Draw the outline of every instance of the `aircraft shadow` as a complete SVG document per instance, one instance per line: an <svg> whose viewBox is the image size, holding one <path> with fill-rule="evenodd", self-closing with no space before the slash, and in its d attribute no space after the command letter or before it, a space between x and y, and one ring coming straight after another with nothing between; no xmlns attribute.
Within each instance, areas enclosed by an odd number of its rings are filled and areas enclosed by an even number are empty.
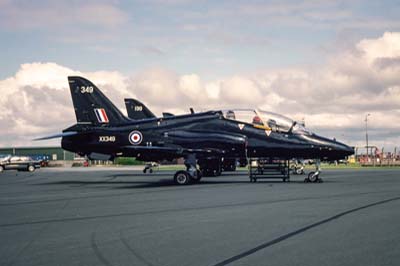
<svg viewBox="0 0 400 266"><path fill-rule="evenodd" d="M80 187L106 185L111 188L153 188L162 187L175 186L173 180L169 180L165 179L166 180L157 180L157 182L141 181L83 181L77 180L61 181L49 182L37 184L34 185L64 185L72 187Z"/></svg>
<svg viewBox="0 0 400 266"><path fill-rule="evenodd" d="M72 187L86 187L97 186L108 187L116 189L136 189L151 188L170 187L183 188L182 186L176 185L172 179L164 179L149 181L119 181L115 180L115 177L107 180L99 181L69 180L49 182L33 184L31 185L64 185ZM295 180L288 182L282 182L282 180L276 179L262 179L254 183L250 183L248 179L242 180L228 180L222 176L217 178L213 177L213 180L207 180L207 178L203 178L199 183L191 184L184 187L198 187L214 185L244 184L261 185L266 185L270 186L276 184L283 184L287 185L294 184L307 184L300 180ZM135 175L122 175L126 177L129 176L133 176L138 177ZM221 179L219 180L215 180L216 179Z"/></svg>
<svg viewBox="0 0 400 266"><path fill-rule="evenodd" d="M163 180L159 182L166 182L162 183L156 182L148 183L147 187L167 187L167 186L179 188L197 188L209 186L231 185L250 184L255 186L259 185L260 186L266 186L281 185L279 184L286 185L295 184L300 185L298 184L312 185L316 185L319 183L306 183L301 180L292 181L288 182L283 182L280 180L270 180L266 179L257 181L256 183L252 183L248 180L220 180L222 181L216 180L211 180L207 181L203 179L198 183L192 184L185 186L176 185L172 180ZM139 186L134 185L130 186L115 187L118 189L129 189L142 188L145 186ZM330 181L326 183L332 183ZM134 183L136 182L131 182Z"/></svg>

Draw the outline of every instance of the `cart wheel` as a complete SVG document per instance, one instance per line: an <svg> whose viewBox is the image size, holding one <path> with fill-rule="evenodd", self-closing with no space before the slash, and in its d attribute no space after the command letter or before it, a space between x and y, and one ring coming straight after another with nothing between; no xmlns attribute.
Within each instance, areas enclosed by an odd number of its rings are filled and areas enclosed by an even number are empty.
<svg viewBox="0 0 400 266"><path fill-rule="evenodd" d="M153 173L153 170L151 169L149 169L149 173Z"/></svg>

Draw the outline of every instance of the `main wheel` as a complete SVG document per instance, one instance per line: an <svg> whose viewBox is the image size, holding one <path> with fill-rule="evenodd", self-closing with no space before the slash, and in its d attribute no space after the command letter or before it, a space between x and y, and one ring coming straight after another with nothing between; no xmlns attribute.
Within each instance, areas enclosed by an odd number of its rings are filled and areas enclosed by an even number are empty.
<svg viewBox="0 0 400 266"><path fill-rule="evenodd" d="M0 166L0 172L1 174L4 170L4 167L2 166Z"/></svg>
<svg viewBox="0 0 400 266"><path fill-rule="evenodd" d="M179 185L185 185L189 184L190 180L190 177L188 172L182 170L177 172L176 172L174 176L174 182Z"/></svg>
<svg viewBox="0 0 400 266"><path fill-rule="evenodd" d="M35 171L35 167L33 165L29 165L27 169L29 172L34 172Z"/></svg>

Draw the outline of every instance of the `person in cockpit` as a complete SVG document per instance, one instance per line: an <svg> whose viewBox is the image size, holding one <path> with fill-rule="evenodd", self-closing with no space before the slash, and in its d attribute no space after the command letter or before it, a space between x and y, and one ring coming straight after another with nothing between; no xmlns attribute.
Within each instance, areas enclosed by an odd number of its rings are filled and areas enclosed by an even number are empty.
<svg viewBox="0 0 400 266"><path fill-rule="evenodd" d="M228 112L227 110L226 117L228 119L236 120L236 119L234 111L230 110Z"/></svg>
<svg viewBox="0 0 400 266"><path fill-rule="evenodd" d="M277 125L276 121L272 119L268 119L268 122L267 123L269 128L271 128L271 130L276 131L277 131Z"/></svg>
<svg viewBox="0 0 400 266"><path fill-rule="evenodd" d="M254 115L253 122L251 122L255 125L263 125L262 121L258 115L256 115L255 117Z"/></svg>

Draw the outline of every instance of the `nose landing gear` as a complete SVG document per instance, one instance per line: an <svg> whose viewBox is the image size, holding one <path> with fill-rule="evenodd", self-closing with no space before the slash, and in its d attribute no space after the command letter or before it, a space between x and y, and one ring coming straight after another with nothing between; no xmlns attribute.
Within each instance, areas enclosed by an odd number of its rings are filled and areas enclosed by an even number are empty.
<svg viewBox="0 0 400 266"><path fill-rule="evenodd" d="M304 182L308 183L309 182L318 183L322 183L323 181L319 176L321 172L321 165L320 167L321 161L319 160L315 160L316 170L309 173L308 175L304 180Z"/></svg>

